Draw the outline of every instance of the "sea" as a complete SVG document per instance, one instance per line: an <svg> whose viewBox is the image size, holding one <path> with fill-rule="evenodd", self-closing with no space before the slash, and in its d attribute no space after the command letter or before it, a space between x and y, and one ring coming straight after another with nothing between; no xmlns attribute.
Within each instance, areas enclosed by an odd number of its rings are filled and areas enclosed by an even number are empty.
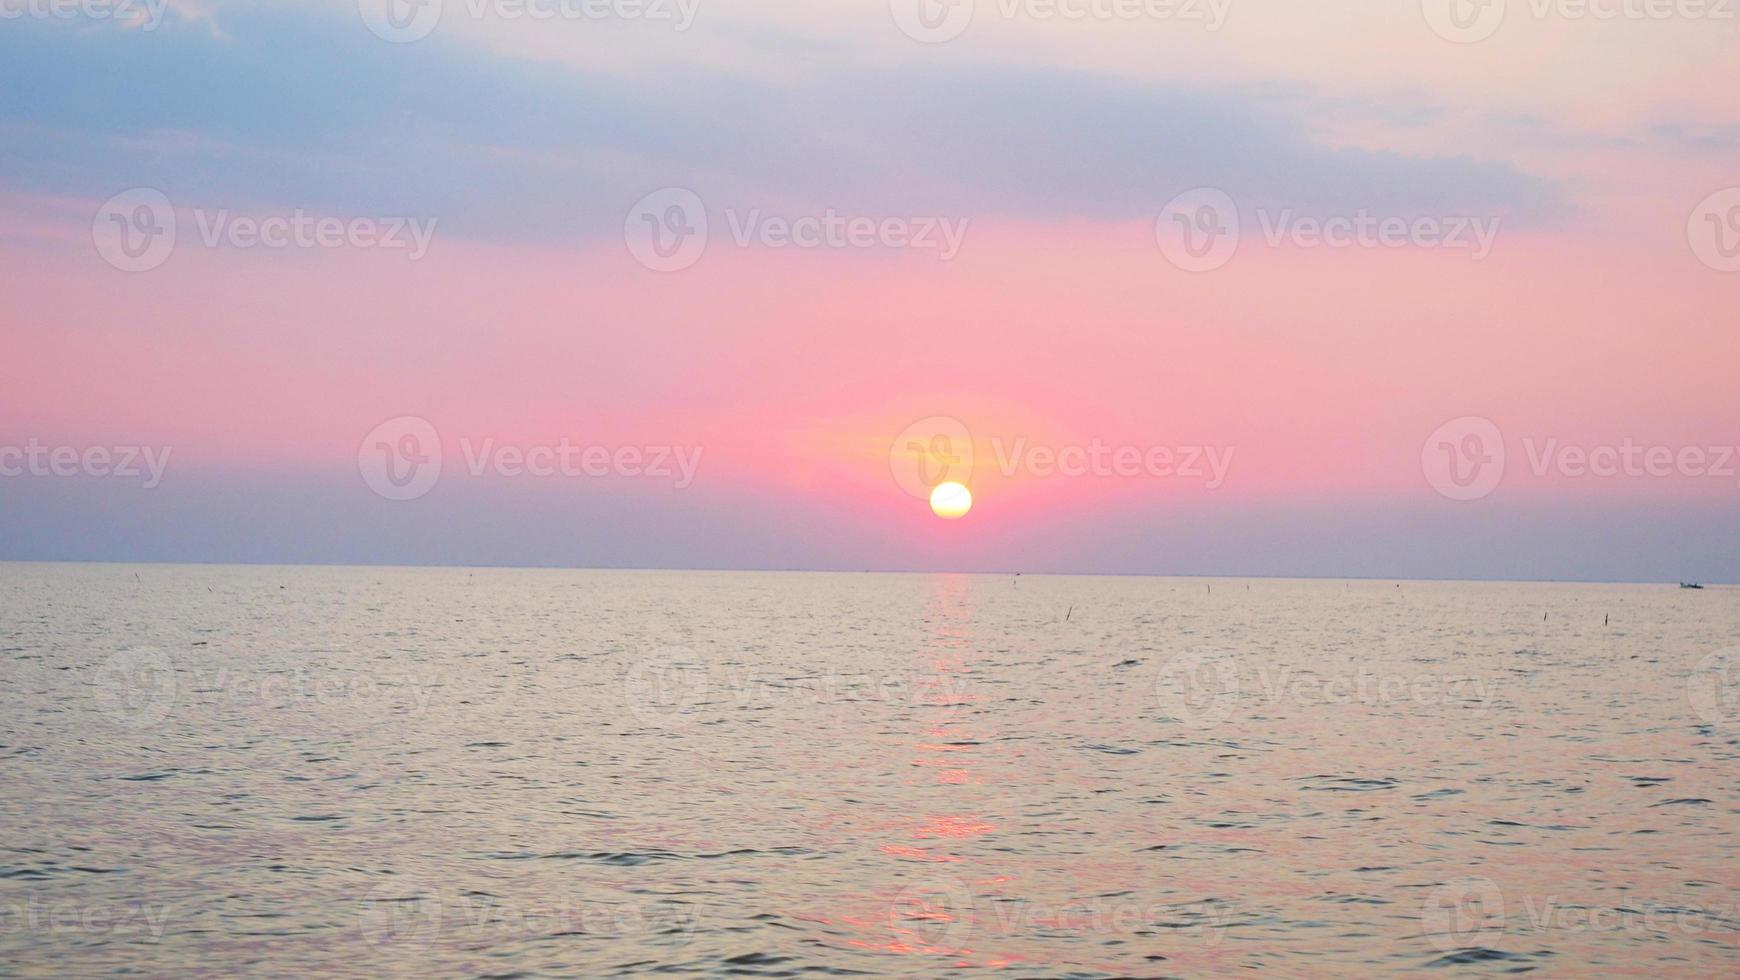
<svg viewBox="0 0 1740 980"><path fill-rule="evenodd" d="M1740 976L1740 590L1640 585L1221 579L1084 576L223 566L0 564L0 976L617 976L622 975L1012 977L1320 976L1534 972L1550 976Z"/></svg>

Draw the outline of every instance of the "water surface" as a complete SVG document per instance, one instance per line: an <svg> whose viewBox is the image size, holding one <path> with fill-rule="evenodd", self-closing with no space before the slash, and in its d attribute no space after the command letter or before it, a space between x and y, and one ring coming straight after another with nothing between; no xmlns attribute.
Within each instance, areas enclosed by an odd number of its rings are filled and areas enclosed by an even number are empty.
<svg viewBox="0 0 1740 980"><path fill-rule="evenodd" d="M1740 592L1665 587L1067 577L231 567L0 565L0 973L589 975L648 971L734 975L1193 976L1265 967L1287 976L1435 970L1689 976L1740 972L1736 767L1740 714Z"/></svg>

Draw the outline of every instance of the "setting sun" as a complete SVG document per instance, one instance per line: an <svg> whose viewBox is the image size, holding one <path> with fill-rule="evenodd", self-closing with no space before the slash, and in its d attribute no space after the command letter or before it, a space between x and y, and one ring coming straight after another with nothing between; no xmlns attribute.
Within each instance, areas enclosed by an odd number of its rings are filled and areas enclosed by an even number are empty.
<svg viewBox="0 0 1740 980"><path fill-rule="evenodd" d="M947 519L957 519L969 513L973 503L971 492L961 483L951 481L939 484L932 491L930 497L930 507L937 516Z"/></svg>

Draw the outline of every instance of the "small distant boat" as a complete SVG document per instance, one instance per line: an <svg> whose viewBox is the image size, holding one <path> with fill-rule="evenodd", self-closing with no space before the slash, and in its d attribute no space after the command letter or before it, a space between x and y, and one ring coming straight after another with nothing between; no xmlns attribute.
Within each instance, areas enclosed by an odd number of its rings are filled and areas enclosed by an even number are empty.
<svg viewBox="0 0 1740 980"><path fill-rule="evenodd" d="M1701 584L1693 582L1685 582L1683 581L1678 584L1681 589L1701 589L1705 588Z"/></svg>

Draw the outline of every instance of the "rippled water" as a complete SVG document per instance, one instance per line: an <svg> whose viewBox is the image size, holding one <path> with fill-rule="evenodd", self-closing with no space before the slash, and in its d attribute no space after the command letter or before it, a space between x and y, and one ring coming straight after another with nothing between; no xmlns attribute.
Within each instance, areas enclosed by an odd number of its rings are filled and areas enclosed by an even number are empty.
<svg viewBox="0 0 1740 980"><path fill-rule="evenodd" d="M1263 966L1289 976L1416 969L1703 975L1740 971L1735 737L1740 731L1740 592L1671 587L979 576L0 565L0 973L597 975L618 972L1063 976L1204 975Z"/></svg>

